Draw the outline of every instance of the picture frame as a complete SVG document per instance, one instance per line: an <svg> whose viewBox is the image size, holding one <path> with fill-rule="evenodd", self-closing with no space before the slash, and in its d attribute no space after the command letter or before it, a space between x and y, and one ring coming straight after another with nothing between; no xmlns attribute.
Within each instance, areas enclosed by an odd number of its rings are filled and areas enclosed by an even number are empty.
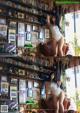
<svg viewBox="0 0 80 113"><path fill-rule="evenodd" d="M18 72L19 75L24 76L25 74L25 70L19 69Z"/></svg>
<svg viewBox="0 0 80 113"><path fill-rule="evenodd" d="M1 105L1 111L0 109L1 113L8 113L8 105Z"/></svg>
<svg viewBox="0 0 80 113"><path fill-rule="evenodd" d="M14 21L10 21L9 23L9 27L17 29L16 28L16 22Z"/></svg>
<svg viewBox="0 0 80 113"><path fill-rule="evenodd" d="M38 32L33 31L31 34L32 39L31 40L32 43L36 45L37 41L38 43L38 39L39 35Z"/></svg>
<svg viewBox="0 0 80 113"><path fill-rule="evenodd" d="M9 34L17 35L16 34L16 29L9 29Z"/></svg>
<svg viewBox="0 0 80 113"><path fill-rule="evenodd" d="M33 22L38 23L38 21L37 17L33 17Z"/></svg>
<svg viewBox="0 0 80 113"><path fill-rule="evenodd" d="M39 31L39 27L34 25L33 26L33 31Z"/></svg>
<svg viewBox="0 0 80 113"><path fill-rule="evenodd" d="M4 19L0 18L0 24L6 24L6 19Z"/></svg>
<svg viewBox="0 0 80 113"><path fill-rule="evenodd" d="M13 42L16 43L16 29L9 29L8 32L8 39L9 43Z"/></svg>
<svg viewBox="0 0 80 113"><path fill-rule="evenodd" d="M6 76L2 76L1 78L1 82L7 82L7 77Z"/></svg>
<svg viewBox="0 0 80 113"><path fill-rule="evenodd" d="M26 33L26 41L31 41L31 33Z"/></svg>
<svg viewBox="0 0 80 113"><path fill-rule="evenodd" d="M20 18L24 19L24 13L18 13L18 18Z"/></svg>
<svg viewBox="0 0 80 113"><path fill-rule="evenodd" d="M7 25L4 25L0 24L0 36L6 37L7 35Z"/></svg>
<svg viewBox="0 0 80 113"><path fill-rule="evenodd" d="M27 92L27 97L33 97L33 93L32 89L28 89Z"/></svg>
<svg viewBox="0 0 80 113"><path fill-rule="evenodd" d="M20 79L19 82L19 89L21 90L25 90L26 88L26 80Z"/></svg>
<svg viewBox="0 0 80 113"><path fill-rule="evenodd" d="M27 80L21 79L19 81L19 102L21 103L25 103L26 102L27 94L27 88L26 84L27 86L26 81Z"/></svg>
<svg viewBox="0 0 80 113"><path fill-rule="evenodd" d="M17 85L18 80L14 78L11 78L11 83Z"/></svg>
<svg viewBox="0 0 80 113"><path fill-rule="evenodd" d="M29 24L27 24L26 32L31 32L32 30L32 26Z"/></svg>
<svg viewBox="0 0 80 113"><path fill-rule="evenodd" d="M28 88L33 88L33 82L32 81L28 81Z"/></svg>
<svg viewBox="0 0 80 113"><path fill-rule="evenodd" d="M24 47L25 41L25 35L23 34L18 33L18 45L17 43L18 47Z"/></svg>
<svg viewBox="0 0 80 113"><path fill-rule="evenodd" d="M8 42L11 43L13 42L15 45L16 41L16 36L12 34L10 34L8 38Z"/></svg>
<svg viewBox="0 0 80 113"><path fill-rule="evenodd" d="M18 97L17 92L17 86L11 85L10 88L10 100L17 99L17 95Z"/></svg>
<svg viewBox="0 0 80 113"><path fill-rule="evenodd" d="M45 37L45 33L43 28L41 28L39 34L39 39L44 39Z"/></svg>
<svg viewBox="0 0 80 113"><path fill-rule="evenodd" d="M45 29L45 38L49 38L50 37L49 34L49 29Z"/></svg>
<svg viewBox="0 0 80 113"><path fill-rule="evenodd" d="M39 88L39 83L34 81L34 88Z"/></svg>
<svg viewBox="0 0 80 113"><path fill-rule="evenodd" d="M19 90L19 103L22 104L26 102L27 96L27 91L25 90Z"/></svg>
<svg viewBox="0 0 80 113"><path fill-rule="evenodd" d="M25 30L25 24L23 23L18 23L18 34L24 34Z"/></svg>
<svg viewBox="0 0 80 113"><path fill-rule="evenodd" d="M38 32L33 31L31 34L33 35L31 36L35 38L38 39Z"/></svg>
<svg viewBox="0 0 80 113"><path fill-rule="evenodd" d="M6 94L8 94L8 90L9 86L8 82L1 82L1 93Z"/></svg>

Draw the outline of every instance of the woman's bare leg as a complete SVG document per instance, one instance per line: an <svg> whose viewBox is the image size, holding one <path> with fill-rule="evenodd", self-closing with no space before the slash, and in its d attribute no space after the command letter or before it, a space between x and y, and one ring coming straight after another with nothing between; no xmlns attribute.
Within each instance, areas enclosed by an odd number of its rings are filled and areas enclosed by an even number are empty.
<svg viewBox="0 0 80 113"><path fill-rule="evenodd" d="M65 96L64 92L61 92L60 96L59 94L59 113L64 113L64 108L63 103Z"/></svg>
<svg viewBox="0 0 80 113"><path fill-rule="evenodd" d="M58 45L57 43L55 50L56 52L55 56L58 56Z"/></svg>
<svg viewBox="0 0 80 113"><path fill-rule="evenodd" d="M55 56L57 56L58 49L57 42L53 37L52 42L52 47L54 55Z"/></svg>
<svg viewBox="0 0 80 113"><path fill-rule="evenodd" d="M64 42L64 38L63 37L59 40L58 45L58 52L59 56L64 56L63 52L62 48L63 49Z"/></svg>
<svg viewBox="0 0 80 113"><path fill-rule="evenodd" d="M59 113L59 101L57 101L57 109L56 113Z"/></svg>

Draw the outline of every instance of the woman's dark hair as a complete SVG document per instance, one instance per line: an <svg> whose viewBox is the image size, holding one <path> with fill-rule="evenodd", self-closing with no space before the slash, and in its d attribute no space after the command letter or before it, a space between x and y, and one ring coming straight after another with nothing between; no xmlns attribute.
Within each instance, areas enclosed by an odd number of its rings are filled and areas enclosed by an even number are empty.
<svg viewBox="0 0 80 113"><path fill-rule="evenodd" d="M64 35L64 31L62 29L60 25L61 16L57 15L54 15L50 18L50 22L53 26L54 24L54 23L52 19L54 16L55 18L55 25L57 25L61 33Z"/></svg>
<svg viewBox="0 0 80 113"><path fill-rule="evenodd" d="M55 16L56 20L55 23L59 28L60 29L61 29L60 25L58 24L60 24L61 16L64 15L62 6L61 5L57 6L54 2L53 6L54 6L51 12L52 15Z"/></svg>
<svg viewBox="0 0 80 113"><path fill-rule="evenodd" d="M54 16L55 20L55 25L57 25L60 29L60 25L59 25L61 17L56 16L58 15L53 15L50 19L51 24L54 24L52 19Z"/></svg>

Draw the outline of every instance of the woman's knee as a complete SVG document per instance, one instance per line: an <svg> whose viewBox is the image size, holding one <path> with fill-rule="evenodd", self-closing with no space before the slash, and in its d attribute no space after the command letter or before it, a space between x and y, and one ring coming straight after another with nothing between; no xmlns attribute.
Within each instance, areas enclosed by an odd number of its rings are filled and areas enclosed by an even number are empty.
<svg viewBox="0 0 80 113"><path fill-rule="evenodd" d="M58 42L59 49L60 48L62 48L64 44L64 38L61 38Z"/></svg>
<svg viewBox="0 0 80 113"><path fill-rule="evenodd" d="M59 105L60 107L63 106L63 102L59 102Z"/></svg>
<svg viewBox="0 0 80 113"><path fill-rule="evenodd" d="M59 96L59 102L62 103L63 103L65 97L65 93L62 91Z"/></svg>
<svg viewBox="0 0 80 113"><path fill-rule="evenodd" d="M64 54L62 48L59 48L58 51L58 55L61 56L59 57L64 56Z"/></svg>

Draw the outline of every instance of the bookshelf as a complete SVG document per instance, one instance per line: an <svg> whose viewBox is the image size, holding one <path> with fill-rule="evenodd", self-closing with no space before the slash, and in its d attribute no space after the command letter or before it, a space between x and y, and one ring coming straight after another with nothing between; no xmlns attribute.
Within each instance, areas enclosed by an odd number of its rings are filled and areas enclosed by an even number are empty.
<svg viewBox="0 0 80 113"><path fill-rule="evenodd" d="M8 55L11 55L16 54L17 51L15 51L19 49L16 49L22 47L24 48L26 44L30 44L34 46L40 41L48 40L45 37L45 30L48 29L46 25L42 25L39 20L39 19L44 18L43 20L46 21L45 19L47 14L51 14L50 13L49 9L50 5L49 1L43 1L33 0L33 2L31 1L26 1L28 0L23 1L15 0L7 0L9 1L4 0L2 1L0 1L0 20L3 19L7 20L6 21L7 29L7 39L6 43L11 43L15 49L14 48L14 52L11 52L13 53ZM23 33L19 32L19 28L18 26L20 23L25 25L21 25L24 27ZM9 23L11 22L16 22L16 28L13 29L14 24L10 27L9 28ZM31 31L28 32L26 27L28 25L32 26L31 27ZM38 27L39 31L33 30L33 26ZM5 54L3 52L3 56L4 55L8 54L9 52L9 51ZM35 38L35 42L34 44L33 38ZM5 43L3 44L2 42L2 45L5 45ZM22 41L22 46L21 44ZM10 46L9 44L8 46Z"/></svg>
<svg viewBox="0 0 80 113"><path fill-rule="evenodd" d="M10 64L7 62L7 60L10 61L10 63L11 63L10 59L12 59L12 58L4 58L2 57L2 59L0 59L0 89L1 89L1 92L0 92L0 105L5 105L5 104L8 105L8 109L10 112L13 112L13 113L19 110L20 106L22 106L22 105L26 105L26 101L30 100L30 99L33 99L34 101L38 101L38 99L42 98L40 97L40 89L41 89L41 84L42 84L42 81L44 81L38 75L40 73L35 71L35 70L32 71L28 69L27 71L26 68L22 68L22 66L17 66L14 64L14 61L18 63L18 62L20 62L20 60L19 61L15 61L16 60L12 61L12 64ZM13 102L14 104L17 104L17 106L16 107L12 109L12 108L10 108L10 103L12 103ZM21 89L21 88L23 88ZM1 61L2 60L2 61ZM19 63L20 64L20 63ZM22 96L23 95L23 96ZM28 106L29 106L29 105Z"/></svg>

